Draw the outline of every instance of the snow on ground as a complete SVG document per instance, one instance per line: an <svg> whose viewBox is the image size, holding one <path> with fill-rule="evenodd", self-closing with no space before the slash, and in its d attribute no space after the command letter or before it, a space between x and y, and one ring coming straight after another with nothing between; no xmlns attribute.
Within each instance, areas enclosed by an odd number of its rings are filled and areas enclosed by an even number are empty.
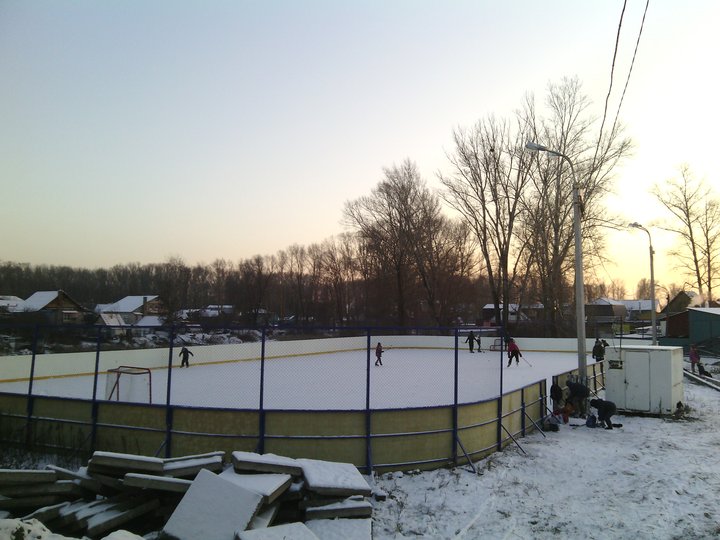
<svg viewBox="0 0 720 540"><path fill-rule="evenodd" d="M365 350L271 359L265 362L264 389L264 407L270 409L364 409L366 405L367 358ZM390 349L383 356L383 366L374 366L374 355L370 367L370 408L418 407L453 403L454 393L454 351L433 349ZM472 402L499 396L502 373L503 393L577 368L577 353L524 352L520 364L506 368L499 352L471 353L462 349L458 361L459 402ZM260 361L246 361L209 365L202 365L192 358L190 368L173 368L171 376L172 385L171 404L237 408L257 408L259 403L260 381ZM32 394L92 399L93 376L35 380ZM165 404L167 398L167 369L154 369L152 373L152 402ZM27 382L0 383L0 391L27 393ZM105 393L105 376L100 376L98 384L98 397L103 400ZM147 389L144 395L137 393L137 401L147 400Z"/></svg>
<svg viewBox="0 0 720 540"><path fill-rule="evenodd" d="M513 445L477 463L478 475L467 467L414 474L392 473L378 477L376 484L390 495L385 502L374 502L373 538L377 540L408 538L458 539L531 539L562 538L655 540L660 539L700 539L720 536L720 512L717 495L720 491L720 465L715 455L720 444L720 392L685 381L685 398L692 411L682 420L632 416L616 416L612 419L624 426L611 430L586 428L580 419L571 419L571 425L560 426L560 432L534 433L519 441L526 454Z"/></svg>

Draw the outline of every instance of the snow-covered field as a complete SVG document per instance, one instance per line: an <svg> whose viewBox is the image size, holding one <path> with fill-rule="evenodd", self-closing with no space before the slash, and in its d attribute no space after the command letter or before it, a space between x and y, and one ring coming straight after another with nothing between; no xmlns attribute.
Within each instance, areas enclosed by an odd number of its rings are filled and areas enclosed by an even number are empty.
<svg viewBox="0 0 720 540"><path fill-rule="evenodd" d="M264 407L270 409L364 409L366 405L367 359L365 350L308 356L299 356L268 360L265 364L264 385ZM454 354L453 350L390 349L383 356L383 366L374 366L374 355L370 367L370 408L416 407L451 404L454 397ZM472 402L499 396L502 375L503 393L577 368L577 353L525 352L519 364L501 368L500 352L470 353L463 349L459 354L458 369L459 402ZM190 368L173 368L171 376L172 390L170 396L171 404L231 408L258 408L260 396L260 361L247 361L210 365L195 364L192 357ZM33 386L33 394L91 399L93 394L93 376L36 379ZM167 398L167 369L155 369L152 373L152 402L165 404ZM28 382L0 383L0 392L27 393ZM105 376L100 376L97 396L102 400L105 395ZM134 393L136 401L147 401L147 391Z"/></svg>
<svg viewBox="0 0 720 540"><path fill-rule="evenodd" d="M624 426L613 430L587 428L577 419L544 437L538 432L519 440L526 454L512 446L477 463L478 475L467 467L414 474L390 473L379 478L376 483L390 495L386 502L375 502L373 536L375 540L409 538L456 539L618 539L647 540L716 538L720 536L720 510L717 503L720 490L720 463L715 455L720 445L720 392L685 381L685 400L691 411L681 420L632 416L612 418Z"/></svg>

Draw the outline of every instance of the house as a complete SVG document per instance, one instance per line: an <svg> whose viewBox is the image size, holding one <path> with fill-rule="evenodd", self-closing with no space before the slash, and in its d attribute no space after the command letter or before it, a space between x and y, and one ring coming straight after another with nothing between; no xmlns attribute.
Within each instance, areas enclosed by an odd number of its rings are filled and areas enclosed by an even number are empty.
<svg viewBox="0 0 720 540"><path fill-rule="evenodd" d="M650 298L646 300L642 299L640 300L621 300L620 302L625 306L628 320L630 321L634 320L641 321L650 321L652 317L653 302Z"/></svg>
<svg viewBox="0 0 720 540"><path fill-rule="evenodd" d="M513 323L528 321L529 319L527 315L522 311L526 308L517 304L508 304L508 322ZM494 304L486 304L482 309L482 318L484 322L488 322L492 324L496 324L495 315L495 308ZM499 304L499 308L502 314L504 304Z"/></svg>
<svg viewBox="0 0 720 540"><path fill-rule="evenodd" d="M628 319L628 310L623 302L607 298L600 298L590 303L585 305L586 327L593 336L597 337L612 336L614 333L614 325Z"/></svg>
<svg viewBox="0 0 720 540"><path fill-rule="evenodd" d="M132 296L127 296L116 302L109 304L98 304L94 310L99 315L98 323L110 326L133 326L138 325L143 318L148 316L161 317L166 315L167 311L162 301L158 295L136 295Z"/></svg>
<svg viewBox="0 0 720 540"><path fill-rule="evenodd" d="M23 302L22 313L31 313L39 316L45 322L51 324L76 324L84 322L85 317L90 311L80 304L71 298L68 294L61 290L55 291L37 291ZM38 317L33 317L36 321Z"/></svg>

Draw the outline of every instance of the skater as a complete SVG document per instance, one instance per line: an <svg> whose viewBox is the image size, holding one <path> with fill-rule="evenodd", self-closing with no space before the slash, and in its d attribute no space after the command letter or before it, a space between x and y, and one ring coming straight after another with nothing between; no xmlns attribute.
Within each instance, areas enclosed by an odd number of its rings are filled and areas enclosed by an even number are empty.
<svg viewBox="0 0 720 540"><path fill-rule="evenodd" d="M585 418L586 414L586 401L590 394L590 391L588 387L578 382L573 382L569 380L567 382L567 386L569 390L569 395L567 401L570 402L575 410L581 418Z"/></svg>
<svg viewBox="0 0 720 540"><path fill-rule="evenodd" d="M692 374L695 374L696 370L696 365L700 362L700 357L699 353L695 344L690 345L689 357L691 365Z"/></svg>
<svg viewBox="0 0 720 540"><path fill-rule="evenodd" d="M470 353L474 353L474 344L476 340L473 330L472 332L471 330L464 343L468 343L469 351Z"/></svg>
<svg viewBox="0 0 720 540"><path fill-rule="evenodd" d="M613 425L610 418L616 413L616 406L613 402L600 399L590 400L590 405L598 410L598 421L600 425L605 424L605 429L613 429Z"/></svg>
<svg viewBox="0 0 720 540"><path fill-rule="evenodd" d="M189 359L188 361L189 356L194 356L194 354L185 347L183 346L179 354L181 358L181 363L180 367L188 367L189 369Z"/></svg>
<svg viewBox="0 0 720 540"><path fill-rule="evenodd" d="M603 340L602 341L598 338L595 342L594 346L592 350L592 358L596 360L597 363L604 361L605 353L605 349L608 343Z"/></svg>
<svg viewBox="0 0 720 540"><path fill-rule="evenodd" d="M375 366L382 366L382 355L384 351L380 342L378 342L378 343L375 350L376 359Z"/></svg>
<svg viewBox="0 0 720 540"><path fill-rule="evenodd" d="M523 356L519 348L515 342L513 338L510 338L507 346L508 352L508 363L507 367L510 367L513 359L517 360L516 361L516 365L519 366L519 358Z"/></svg>

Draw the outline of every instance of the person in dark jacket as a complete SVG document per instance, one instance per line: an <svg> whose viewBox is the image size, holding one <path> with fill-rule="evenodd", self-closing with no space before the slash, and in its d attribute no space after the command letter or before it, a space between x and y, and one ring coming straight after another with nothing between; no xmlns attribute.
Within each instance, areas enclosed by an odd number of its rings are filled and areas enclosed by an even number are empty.
<svg viewBox="0 0 720 540"><path fill-rule="evenodd" d="M380 342L379 341L376 347L375 352L376 357L375 366L382 366L382 356L383 352L385 352Z"/></svg>
<svg viewBox="0 0 720 540"><path fill-rule="evenodd" d="M556 383L552 383L550 390L550 396L552 400L553 404L553 412L554 412L562 408L563 404L563 400L564 394L562 388Z"/></svg>
<svg viewBox="0 0 720 540"><path fill-rule="evenodd" d="M468 343L469 351L470 353L474 353L474 344L476 340L475 336L473 331L470 331L464 343Z"/></svg>
<svg viewBox="0 0 720 540"><path fill-rule="evenodd" d="M613 429L613 425L610 418L616 413L616 406L613 402L600 399L590 400L590 405L598 410L598 421L601 425L605 423L605 429Z"/></svg>
<svg viewBox="0 0 720 540"><path fill-rule="evenodd" d="M179 355L181 358L181 363L180 367L188 367L189 369L189 356L194 356L192 352L187 349L186 347L182 347L181 352L180 350Z"/></svg>
<svg viewBox="0 0 720 540"><path fill-rule="evenodd" d="M589 388L579 382L567 381L567 386L569 390L568 400L572 405L580 417L584 418L586 414L586 401L590 394Z"/></svg>
<svg viewBox="0 0 720 540"><path fill-rule="evenodd" d="M596 339L594 346L592 350L592 358L599 362L603 362L605 355L605 349L607 345L607 342Z"/></svg>

